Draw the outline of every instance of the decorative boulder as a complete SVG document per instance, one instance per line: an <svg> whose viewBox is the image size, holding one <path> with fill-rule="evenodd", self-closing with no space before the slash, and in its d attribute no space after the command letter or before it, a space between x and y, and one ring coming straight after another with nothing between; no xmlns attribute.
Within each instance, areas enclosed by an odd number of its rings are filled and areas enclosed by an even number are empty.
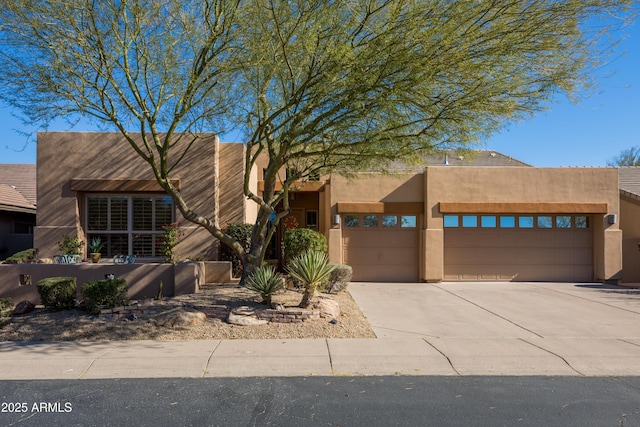
<svg viewBox="0 0 640 427"><path fill-rule="evenodd" d="M232 310L229 314L227 321L228 323L236 325L245 326L262 325L268 323L268 321L263 319L258 319L255 314L255 310L245 306Z"/></svg>
<svg viewBox="0 0 640 427"><path fill-rule="evenodd" d="M329 297L325 297L319 296L314 304L314 309L321 311L321 317L326 318L330 318L335 319L339 317L341 312L339 304L335 299Z"/></svg>
<svg viewBox="0 0 640 427"><path fill-rule="evenodd" d="M34 310L35 309L35 305L29 301L28 300L24 300L17 304L12 313L12 315L17 316L26 314Z"/></svg>
<svg viewBox="0 0 640 427"><path fill-rule="evenodd" d="M153 323L157 326L167 327L184 326L195 326L204 323L206 319L205 313L198 311L193 311L182 308L175 308L155 315L152 319Z"/></svg>

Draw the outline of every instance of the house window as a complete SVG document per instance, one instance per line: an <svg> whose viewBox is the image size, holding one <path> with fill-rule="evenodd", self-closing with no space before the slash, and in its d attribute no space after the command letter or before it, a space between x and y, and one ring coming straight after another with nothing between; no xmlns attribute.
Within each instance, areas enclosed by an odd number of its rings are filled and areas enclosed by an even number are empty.
<svg viewBox="0 0 640 427"><path fill-rule="evenodd" d="M449 228L454 228L458 227L459 223L459 217L456 215L445 215L444 218L444 227Z"/></svg>
<svg viewBox="0 0 640 427"><path fill-rule="evenodd" d="M466 216L462 216L462 227L467 228L476 228L477 226L477 216L473 216L465 215Z"/></svg>
<svg viewBox="0 0 640 427"><path fill-rule="evenodd" d="M313 210L310 210L306 211L306 227L310 229L317 230L318 228L318 211Z"/></svg>
<svg viewBox="0 0 640 427"><path fill-rule="evenodd" d="M402 215L401 218L401 228L416 228L417 226L417 217L414 215Z"/></svg>
<svg viewBox="0 0 640 427"><path fill-rule="evenodd" d="M513 216L500 216L500 227L503 228L514 228L515 226L515 217Z"/></svg>
<svg viewBox="0 0 640 427"><path fill-rule="evenodd" d="M14 223L14 233L17 234L26 234L30 235L33 234L33 226L32 224L22 223Z"/></svg>
<svg viewBox="0 0 640 427"><path fill-rule="evenodd" d="M350 215L346 215L344 218L344 226L347 228L355 228L359 227L359 216Z"/></svg>
<svg viewBox="0 0 640 427"><path fill-rule="evenodd" d="M363 219L363 227L368 228L377 228L378 226L378 216L376 215L365 215Z"/></svg>
<svg viewBox="0 0 640 427"><path fill-rule="evenodd" d="M481 216L481 227L484 228L494 228L498 225L497 224L496 216L492 215L487 215L489 216Z"/></svg>
<svg viewBox="0 0 640 427"><path fill-rule="evenodd" d="M387 228L392 228L397 227L398 223L398 220L396 215L383 215L382 218L382 227Z"/></svg>
<svg viewBox="0 0 640 427"><path fill-rule="evenodd" d="M120 254L133 254L142 258L152 258L161 257L158 239L164 232L162 227L174 221L174 208L172 198L166 195L87 195L87 240L91 241L94 237L99 237L104 245L101 253L105 256L110 257Z"/></svg>
<svg viewBox="0 0 640 427"><path fill-rule="evenodd" d="M556 227L559 228L571 228L571 216L556 216Z"/></svg>
<svg viewBox="0 0 640 427"><path fill-rule="evenodd" d="M537 219L537 224L538 228L552 228L552 224L553 224L551 216L538 216Z"/></svg>
<svg viewBox="0 0 640 427"><path fill-rule="evenodd" d="M518 219L518 224L519 228L533 228L534 226L534 217L532 216L520 216Z"/></svg>
<svg viewBox="0 0 640 427"><path fill-rule="evenodd" d="M581 229L585 229L588 228L588 217L586 216L576 216L574 219L575 228Z"/></svg>

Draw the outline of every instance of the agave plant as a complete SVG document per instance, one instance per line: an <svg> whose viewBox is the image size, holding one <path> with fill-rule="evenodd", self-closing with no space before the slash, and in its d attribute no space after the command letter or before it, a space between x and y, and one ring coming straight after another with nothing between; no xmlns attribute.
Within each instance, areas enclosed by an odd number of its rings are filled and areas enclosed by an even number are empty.
<svg viewBox="0 0 640 427"><path fill-rule="evenodd" d="M261 266L256 268L254 272L247 278L245 286L250 290L259 293L263 299L261 303L271 305L272 297L274 293L283 288L284 284L283 276L280 273L276 272L273 266Z"/></svg>
<svg viewBox="0 0 640 427"><path fill-rule="evenodd" d="M328 279L335 266L330 264L326 254L316 251L307 251L292 260L286 269L293 279L302 284L305 288L302 300L299 306L305 308L309 306L314 298L317 287Z"/></svg>

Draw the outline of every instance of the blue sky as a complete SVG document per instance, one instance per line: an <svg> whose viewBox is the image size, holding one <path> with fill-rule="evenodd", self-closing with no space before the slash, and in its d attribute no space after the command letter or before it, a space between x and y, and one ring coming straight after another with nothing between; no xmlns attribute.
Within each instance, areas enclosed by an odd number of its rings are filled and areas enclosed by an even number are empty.
<svg viewBox="0 0 640 427"><path fill-rule="evenodd" d="M598 87L589 97L574 105L562 97L546 112L540 113L529 120L509 126L502 132L485 141L485 148L498 151L534 166L546 167L563 166L602 166L623 150L640 144L640 23L622 30L626 37L617 48L616 54L598 72ZM36 129L23 126L19 120L12 116L12 109L0 107L0 163L36 163L36 147L33 138L28 138L25 134L35 134ZM81 125L71 130L82 131L98 130L86 125ZM51 130L68 130L63 125L50 127Z"/></svg>

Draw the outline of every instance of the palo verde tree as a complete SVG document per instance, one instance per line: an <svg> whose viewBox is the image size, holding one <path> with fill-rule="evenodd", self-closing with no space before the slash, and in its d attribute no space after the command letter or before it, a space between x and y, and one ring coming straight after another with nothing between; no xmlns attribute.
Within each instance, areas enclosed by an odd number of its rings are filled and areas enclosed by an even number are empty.
<svg viewBox="0 0 640 427"><path fill-rule="evenodd" d="M609 166L640 166L640 146L635 146L626 149L622 151L616 156L606 163Z"/></svg>
<svg viewBox="0 0 640 427"><path fill-rule="evenodd" d="M54 118L90 117L120 131L135 152L150 165L159 183L174 199L184 218L204 227L239 254L248 273L259 265L274 227L267 226L280 203L283 209L274 217L277 223L287 212L288 191L311 176L335 171L346 173L374 166L381 170L391 160L411 161L434 149L472 147L505 124L538 112L558 93L572 94L589 85L589 72L608 44L601 36L628 17L630 0L509 1L326 0L120 0L106 3L93 0L4 0L0 9L0 99L21 111L27 121L43 124ZM259 207L248 252L221 230L215 220L190 209L189 203L171 183L172 172L190 146L178 140L197 137L198 132L223 132L228 125L243 130L246 149L244 194ZM249 184L249 172L261 155L266 159L264 192L255 194Z"/></svg>

